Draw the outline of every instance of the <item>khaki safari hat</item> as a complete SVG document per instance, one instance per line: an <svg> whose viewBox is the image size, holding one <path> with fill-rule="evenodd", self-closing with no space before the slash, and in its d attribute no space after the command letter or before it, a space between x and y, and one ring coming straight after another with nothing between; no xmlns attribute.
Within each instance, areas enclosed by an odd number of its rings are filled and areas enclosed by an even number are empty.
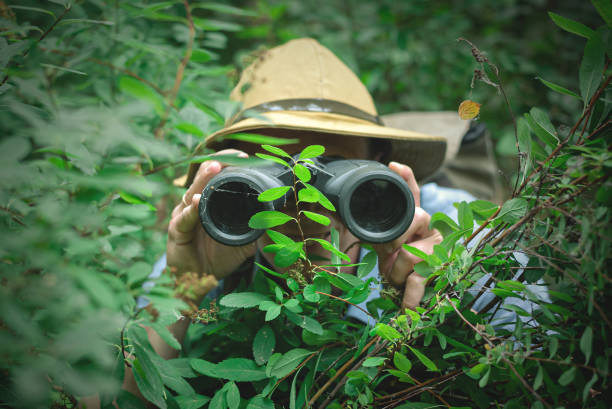
<svg viewBox="0 0 612 409"><path fill-rule="evenodd" d="M293 40L264 52L244 71L239 82L230 95L230 99L242 103L242 110L228 120L223 128L208 136L196 149L196 153L204 147L217 148L224 136L244 132L255 133L259 130L279 128L288 130L311 131L327 134L332 138L341 135L356 137L387 139L392 143L391 159L411 166L418 180L422 179L434 173L444 161L446 148L446 138L413 131L385 126L379 117L371 95L356 75L328 49L313 39L305 38ZM192 164L186 179L181 180L188 186L194 178L198 164Z"/></svg>

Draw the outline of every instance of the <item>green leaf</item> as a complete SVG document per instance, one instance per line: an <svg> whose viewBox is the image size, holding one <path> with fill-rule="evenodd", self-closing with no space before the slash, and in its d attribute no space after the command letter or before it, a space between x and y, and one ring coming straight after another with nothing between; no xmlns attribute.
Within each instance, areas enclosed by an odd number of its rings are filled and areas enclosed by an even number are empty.
<svg viewBox="0 0 612 409"><path fill-rule="evenodd" d="M282 355L276 362L272 369L271 375L276 378L280 379L291 373L306 357L314 352L307 350L299 348L295 348Z"/></svg>
<svg viewBox="0 0 612 409"><path fill-rule="evenodd" d="M278 187L271 188L263 192L258 195L258 201L263 202L273 201L285 195L291 188L290 186L282 186Z"/></svg>
<svg viewBox="0 0 612 409"><path fill-rule="evenodd" d="M217 390L210 402L208 409L226 409L227 405L226 398L226 391L222 389L218 389L220 390Z"/></svg>
<svg viewBox="0 0 612 409"><path fill-rule="evenodd" d="M294 144L299 142L299 139L291 138L282 138L263 135L246 133L238 133L234 134L223 136L223 139L228 139L242 141L251 143L259 145L266 144L281 145Z"/></svg>
<svg viewBox="0 0 612 409"><path fill-rule="evenodd" d="M535 77L540 81L546 86L555 92L567 95L574 97L578 99L583 99L578 94L568 89L561 86L545 80L544 79L540 77Z"/></svg>
<svg viewBox="0 0 612 409"><path fill-rule="evenodd" d="M525 290L526 286L522 283L517 281L511 280L504 280L506 281L501 281L496 284L496 286L507 290L514 291L521 291Z"/></svg>
<svg viewBox="0 0 612 409"><path fill-rule="evenodd" d="M402 335L395 329L386 324L381 323L377 323L375 327L371 330L371 335L377 335L386 340L393 341L402 338Z"/></svg>
<svg viewBox="0 0 612 409"><path fill-rule="evenodd" d="M585 364L588 364L591 356L592 350L593 335L593 331L591 327L587 327L583 333L580 339L580 349L585 356L586 357Z"/></svg>
<svg viewBox="0 0 612 409"><path fill-rule="evenodd" d="M276 304L270 308L266 311L265 320L266 322L271 321L278 317L280 314L282 307L282 305L280 305Z"/></svg>
<svg viewBox="0 0 612 409"><path fill-rule="evenodd" d="M388 359L385 357L369 357L363 362L362 366L365 367L376 367L382 365Z"/></svg>
<svg viewBox="0 0 612 409"><path fill-rule="evenodd" d="M273 401L269 399L262 396L256 396L250 400L246 408L247 409L275 409L275 407Z"/></svg>
<svg viewBox="0 0 612 409"><path fill-rule="evenodd" d="M558 381L561 386L566 386L570 384L574 379L576 374L576 367L573 367L567 370L560 376Z"/></svg>
<svg viewBox="0 0 612 409"><path fill-rule="evenodd" d="M210 401L210 398L206 396L195 394L196 395L184 396L176 396L174 397L180 409L198 409L200 408ZM124 406L118 406L122 408Z"/></svg>
<svg viewBox="0 0 612 409"><path fill-rule="evenodd" d="M415 355L429 370L434 371L439 371L439 370L433 361L432 361L422 353L416 349L410 346L407 347L415 354Z"/></svg>
<svg viewBox="0 0 612 409"><path fill-rule="evenodd" d="M136 359L132 362L132 371L139 390L146 399L157 406L163 409L166 409L167 405L163 395L164 387L159 373L157 368L153 363L145 349L139 345L135 344Z"/></svg>
<svg viewBox="0 0 612 409"><path fill-rule="evenodd" d="M325 150L324 146L318 145L312 145L305 148L304 148L300 154L298 159L304 159L313 158L322 155L325 151Z"/></svg>
<svg viewBox="0 0 612 409"><path fill-rule="evenodd" d="M591 0L591 2L598 12L599 14L606 23L607 27L612 27L612 4L607 0Z"/></svg>
<svg viewBox="0 0 612 409"><path fill-rule="evenodd" d="M586 45L584 51L584 55L579 68L579 84L580 92L586 108L602 80L602 73L604 68L605 58L605 51L602 39L599 32L591 36Z"/></svg>
<svg viewBox="0 0 612 409"><path fill-rule="evenodd" d="M524 116L533 132L547 145L555 149L559 142L555 129L546 113L542 110L536 107L531 109L529 114L525 114Z"/></svg>
<svg viewBox="0 0 612 409"><path fill-rule="evenodd" d="M176 350L182 350L181 345L175 337L166 326L161 324L157 322L150 323L151 328L155 330L162 340L171 347Z"/></svg>
<svg viewBox="0 0 612 409"><path fill-rule="evenodd" d="M368 275L373 270L376 265L377 261L377 254L375 251L371 250L361 259L360 263L363 263L358 266L356 274L358 278L362 279Z"/></svg>
<svg viewBox="0 0 612 409"><path fill-rule="evenodd" d="M588 39L594 34L593 30L587 26L583 24L567 18L552 12L548 12L548 14L555 24L564 30L569 32L583 37Z"/></svg>
<svg viewBox="0 0 612 409"><path fill-rule="evenodd" d="M285 313L288 319L300 327L317 335L323 334L323 328L319 322L315 319L309 316L297 314L291 311L286 310Z"/></svg>
<svg viewBox="0 0 612 409"><path fill-rule="evenodd" d="M409 373L412 367L412 364L410 360L403 354L399 352L395 352L393 359L394 364L396 368L402 371L402 372Z"/></svg>
<svg viewBox="0 0 612 409"><path fill-rule="evenodd" d="M269 301L268 297L262 294L254 292L244 292L240 293L231 293L224 296L219 301L220 305L227 307L240 308L249 308L257 306L264 301Z"/></svg>
<svg viewBox="0 0 612 409"><path fill-rule="evenodd" d="M279 232L272 230L265 230L268 235L275 243L280 244L292 244L296 242L287 236Z"/></svg>
<svg viewBox="0 0 612 409"><path fill-rule="evenodd" d="M454 231L460 230L460 228L455 221L445 214L441 212L438 212L431 216L430 225L430 229L436 229L440 231L444 237L446 236Z"/></svg>
<svg viewBox="0 0 612 409"><path fill-rule="evenodd" d="M464 201L458 204L458 219L460 227L466 231L466 235L471 234L474 224L474 218L470 206Z"/></svg>
<svg viewBox="0 0 612 409"><path fill-rule="evenodd" d="M298 191L298 200L301 202L315 203L319 201L319 199L320 195L318 190L312 186L306 183L306 187Z"/></svg>
<svg viewBox="0 0 612 409"><path fill-rule="evenodd" d="M317 292L316 294L317 289L315 285L311 284L306 286L305 286L303 291L303 295L306 300L310 302L317 302L320 300L320 296Z"/></svg>
<svg viewBox="0 0 612 409"><path fill-rule="evenodd" d="M487 371L484 376L481 377L478 384L480 388L484 388L487 385L491 371L491 367L489 366Z"/></svg>
<svg viewBox="0 0 612 409"><path fill-rule="evenodd" d="M250 228L255 229L265 229L278 226L284 224L289 221L295 219L288 215L284 213L277 211L262 211L257 213L251 217L248 224Z"/></svg>
<svg viewBox="0 0 612 409"><path fill-rule="evenodd" d="M314 241L318 243L325 249L331 252L336 255L340 258L348 262L352 261L351 260L349 256L342 252L332 246L333 245L324 239L310 238L305 239L309 241Z"/></svg>
<svg viewBox="0 0 612 409"><path fill-rule="evenodd" d="M303 252L303 242L295 242L290 244L283 244L279 246L283 246L275 252L274 262L277 266L282 268L291 266L293 264L299 259Z"/></svg>
<svg viewBox="0 0 612 409"><path fill-rule="evenodd" d="M260 158L265 160L274 162L282 165L288 168L292 167L284 160L275 156L260 153L256 153L255 155Z"/></svg>
<svg viewBox="0 0 612 409"><path fill-rule="evenodd" d="M266 378L265 369L257 366L253 360L242 358L229 358L217 364L215 370L216 368L217 377L238 382L249 382L261 380Z"/></svg>
<svg viewBox="0 0 612 409"><path fill-rule="evenodd" d="M310 181L312 176L311 175L310 171L304 165L297 163L293 168L295 174L297 178L304 183L306 183Z"/></svg>
<svg viewBox="0 0 612 409"><path fill-rule="evenodd" d="M154 107L155 111L158 115L162 115L164 111L164 102L162 97L154 90L142 82L127 76L122 76L119 80L119 89L127 94L150 103Z"/></svg>
<svg viewBox="0 0 612 409"><path fill-rule="evenodd" d="M274 154L278 156L282 156L284 157L291 158L291 155L290 155L282 149L274 146L268 145L262 145L261 147L267 151Z"/></svg>
<svg viewBox="0 0 612 409"><path fill-rule="evenodd" d="M407 244L403 244L403 248L407 251L420 258L425 261L429 260L429 255L427 254L423 251L415 247L411 246Z"/></svg>
<svg viewBox="0 0 612 409"><path fill-rule="evenodd" d="M526 200L522 198L515 198L508 201L503 204L499 214L497 217L503 221L511 224L515 223L519 220L526 214L528 205Z"/></svg>
<svg viewBox="0 0 612 409"><path fill-rule="evenodd" d="M275 333L269 325L265 325L260 328L255 336L252 347L255 361L258 365L262 365L268 361L274 350L276 342Z"/></svg>
<svg viewBox="0 0 612 409"><path fill-rule="evenodd" d="M538 370L535 377L533 385L533 389L537 391L542 384L543 382L543 375L544 375L542 366L540 365L538 365Z"/></svg>
<svg viewBox="0 0 612 409"><path fill-rule="evenodd" d="M592 388L599 378L596 372L595 374L594 372L593 376L590 381L586 383L583 389L583 397L582 395L583 402L587 402L586 401L590 394Z"/></svg>
<svg viewBox="0 0 612 409"><path fill-rule="evenodd" d="M176 125L175 124L175 128L183 132L193 135L197 137L203 137L204 133L199 128L199 127L191 123L187 122L182 122Z"/></svg>
<svg viewBox="0 0 612 409"><path fill-rule="evenodd" d="M316 222L325 226L329 226L331 222L329 218L323 215L316 213L308 211L302 211L303 214L310 219Z"/></svg>
<svg viewBox="0 0 612 409"><path fill-rule="evenodd" d="M484 200L476 200L469 203L469 205L474 215L475 219L480 221L484 221L495 213L499 207L497 204Z"/></svg>
<svg viewBox="0 0 612 409"><path fill-rule="evenodd" d="M238 409L240 402L240 392L237 386L234 382L230 382L223 387L226 389L226 399L227 405L229 409Z"/></svg>
<svg viewBox="0 0 612 409"><path fill-rule="evenodd" d="M559 339L556 337L553 337L549 338L549 358L551 359L556 355L559 345Z"/></svg>

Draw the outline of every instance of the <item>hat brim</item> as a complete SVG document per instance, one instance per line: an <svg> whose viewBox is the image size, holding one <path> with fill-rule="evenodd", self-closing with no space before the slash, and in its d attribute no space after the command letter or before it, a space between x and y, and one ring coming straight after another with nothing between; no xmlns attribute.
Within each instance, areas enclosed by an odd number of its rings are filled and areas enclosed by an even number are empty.
<svg viewBox="0 0 612 409"><path fill-rule="evenodd" d="M364 120L327 112L275 111L247 118L217 131L207 137L201 145L214 148L222 141L224 136L240 133L272 128L326 133L330 134L391 140L393 147L392 160L406 164L412 168L417 179L422 179L430 175L441 166L445 156L446 146L446 138L442 136L437 136L379 125ZM193 181L198 164L192 164L186 179L180 180L188 185Z"/></svg>

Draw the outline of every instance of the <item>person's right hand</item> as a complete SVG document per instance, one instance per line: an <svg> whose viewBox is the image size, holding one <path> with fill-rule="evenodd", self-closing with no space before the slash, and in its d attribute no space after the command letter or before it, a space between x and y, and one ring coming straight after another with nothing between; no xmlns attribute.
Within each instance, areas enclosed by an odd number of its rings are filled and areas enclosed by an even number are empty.
<svg viewBox="0 0 612 409"><path fill-rule="evenodd" d="M219 173L225 165L215 160L209 160L201 164L192 184L185 193L184 200L174 208L168 229L167 252L167 263L173 273L179 276L185 273L196 273L200 276L205 275L212 275L218 279L222 279L234 271L248 258L255 254L256 242L244 246L236 247L223 245L214 240L205 232L199 220L198 207L202 191L212 177ZM246 153L233 149L227 149L215 153L219 155L238 154L239 157L249 157Z"/></svg>

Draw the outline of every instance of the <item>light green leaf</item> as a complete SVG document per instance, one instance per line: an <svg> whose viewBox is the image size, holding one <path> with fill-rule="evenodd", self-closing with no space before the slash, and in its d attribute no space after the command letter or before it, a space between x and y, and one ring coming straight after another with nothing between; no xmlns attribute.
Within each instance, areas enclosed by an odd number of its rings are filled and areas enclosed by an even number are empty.
<svg viewBox="0 0 612 409"><path fill-rule="evenodd" d="M469 235L472 232L474 224L474 218L470 206L464 200L458 204L458 219L460 227L466 231L465 235Z"/></svg>
<svg viewBox="0 0 612 409"><path fill-rule="evenodd" d="M314 241L318 243L325 249L331 252L347 262L350 262L351 260L349 256L335 248L327 241L323 239L312 238L308 238L305 240L310 241Z"/></svg>
<svg viewBox="0 0 612 409"><path fill-rule="evenodd" d="M579 68L579 80L580 92L586 108L602 80L602 73L604 68L605 50L600 33L598 32L591 36L586 45L584 51L584 55Z"/></svg>
<svg viewBox="0 0 612 409"><path fill-rule="evenodd" d="M296 243L292 239L285 235L279 232L271 230L265 230L268 235L275 243L280 244L291 244Z"/></svg>
<svg viewBox="0 0 612 409"><path fill-rule="evenodd" d="M282 186L278 187L271 188L263 192L258 195L258 201L263 202L273 201L285 195L291 188L290 186Z"/></svg>
<svg viewBox="0 0 612 409"><path fill-rule="evenodd" d="M154 108L158 115L162 115L164 111L164 102L162 97L154 90L147 85L133 78L126 76L122 76L119 80L119 89L125 93L142 100L149 102Z"/></svg>
<svg viewBox="0 0 612 409"><path fill-rule="evenodd" d="M238 382L250 382L265 379L266 377L264 368L257 366L253 360L242 358L229 358L217 364L215 370L216 368L217 377Z"/></svg>
<svg viewBox="0 0 612 409"><path fill-rule="evenodd" d="M280 314L282 307L281 305L276 304L267 310L265 317L265 322L271 321L278 317Z"/></svg>
<svg viewBox="0 0 612 409"><path fill-rule="evenodd" d="M316 213L308 211L302 211L302 215L303 214L310 219L316 222L325 226L329 226L331 222L329 218L323 215Z"/></svg>
<svg viewBox="0 0 612 409"><path fill-rule="evenodd" d="M375 327L371 330L371 335L378 335L385 340L394 341L398 339L402 338L402 335L395 329L386 324L381 323L377 323Z"/></svg>
<svg viewBox="0 0 612 409"><path fill-rule="evenodd" d="M291 155L290 155L282 149L274 146L268 145L262 145L261 147L267 151L272 153L278 156L282 156L284 157L291 158Z"/></svg>
<svg viewBox="0 0 612 409"><path fill-rule="evenodd" d="M491 367L489 366L487 371L484 376L481 377L478 384L480 388L484 388L487 385L491 371Z"/></svg>
<svg viewBox="0 0 612 409"><path fill-rule="evenodd" d="M252 216L249 221L248 225L253 229L265 229L281 225L291 220L295 220L294 218L284 213L277 211L261 211Z"/></svg>
<svg viewBox="0 0 612 409"><path fill-rule="evenodd" d="M269 325L265 325L260 328L255 336L252 347L255 361L258 365L262 365L268 361L274 350L276 342L274 331L272 329Z"/></svg>
<svg viewBox="0 0 612 409"><path fill-rule="evenodd" d="M275 251L274 263L279 267L283 268L288 267L295 263L299 259L303 252L303 242L296 242L289 244L281 244L279 249Z"/></svg>
<svg viewBox="0 0 612 409"><path fill-rule="evenodd" d="M302 202L314 203L318 202L320 195L318 190L312 186L307 184L306 183L306 187L298 191L298 200Z"/></svg>
<svg viewBox="0 0 612 409"><path fill-rule="evenodd" d="M304 148L300 154L298 159L304 159L313 158L322 155L325 151L325 150L324 146L320 145L312 145L305 148Z"/></svg>
<svg viewBox="0 0 612 409"><path fill-rule="evenodd" d="M246 408L247 409L275 409L275 407L273 401L267 398L258 395L251 399L248 404Z"/></svg>
<svg viewBox="0 0 612 409"><path fill-rule="evenodd" d="M377 261L377 254L375 251L371 250L361 259L360 263L363 263L358 266L356 274L358 278L362 279L368 275L372 271L376 265Z"/></svg>
<svg viewBox="0 0 612 409"><path fill-rule="evenodd" d="M564 30L569 32L583 37L588 39L594 34L593 30L587 26L583 24L567 18L552 12L548 12L548 14L555 24Z"/></svg>
<svg viewBox="0 0 612 409"><path fill-rule="evenodd" d="M385 357L369 357L363 362L362 366L365 367L376 367L382 365L388 359Z"/></svg>
<svg viewBox="0 0 612 409"><path fill-rule="evenodd" d="M495 213L499 207L497 204L484 200L476 200L469 203L470 208L474 215L475 219L480 220L485 220Z"/></svg>
<svg viewBox="0 0 612 409"><path fill-rule="evenodd" d="M561 386L566 386L568 385L574 380L576 372L576 367L573 367L567 370L560 376L558 381Z"/></svg>
<svg viewBox="0 0 612 409"><path fill-rule="evenodd" d="M445 238L449 234L460 229L456 222L447 215L441 212L436 212L438 213L433 214L430 221L430 228L439 230Z"/></svg>
<svg viewBox="0 0 612 409"><path fill-rule="evenodd" d="M314 352L307 350L299 348L295 348L282 355L276 362L272 370L271 375L276 378L280 379L284 377L290 373L308 356Z"/></svg>
<svg viewBox="0 0 612 409"><path fill-rule="evenodd" d="M422 353L416 349L410 346L407 347L415 354L415 355L429 370L434 371L439 371L439 370L433 361L432 361Z"/></svg>
<svg viewBox="0 0 612 409"><path fill-rule="evenodd" d="M266 144L281 145L294 144L299 142L299 139L291 138L285 138L273 137L264 135L245 133L237 133L229 135L223 137L223 139L228 139L242 141L251 143L259 145Z"/></svg>
<svg viewBox="0 0 612 409"><path fill-rule="evenodd" d="M238 409L240 402L240 392L236 384L232 381L225 385L224 387L226 390L226 401L229 409Z"/></svg>
<svg viewBox="0 0 612 409"><path fill-rule="evenodd" d="M396 368L402 371L402 372L409 373L412 367L412 364L410 360L403 354L399 352L395 352L393 359L394 364Z"/></svg>
<svg viewBox="0 0 612 409"><path fill-rule="evenodd" d="M540 77L536 77L536 78L549 88L554 91L560 93L574 97L578 99L583 99L578 94L568 89L561 86L545 80L544 79Z"/></svg>
<svg viewBox="0 0 612 409"><path fill-rule="evenodd" d="M585 364L588 364L591 356L592 350L593 335L593 331L591 327L587 327L583 333L580 339L580 349L585 356L586 357Z"/></svg>
<svg viewBox="0 0 612 409"><path fill-rule="evenodd" d="M407 251L420 258L425 261L429 260L429 255L427 254L423 251L415 247L411 246L407 244L403 244L403 248Z"/></svg>
<svg viewBox="0 0 612 409"><path fill-rule="evenodd" d="M193 135L197 137L201 137L205 134L195 125L191 123L187 122L182 122L176 125L175 124L175 128L183 132Z"/></svg>
<svg viewBox="0 0 612 409"><path fill-rule="evenodd" d="M316 294L317 289L315 285L311 284L304 287L303 294L303 295L306 300L310 302L317 302L320 300L320 296L317 292Z"/></svg>
<svg viewBox="0 0 612 409"><path fill-rule="evenodd" d="M526 214L528 205L526 200L522 198L515 198L508 201L503 204L499 214L498 218L505 222L510 223L515 223Z"/></svg>
<svg viewBox="0 0 612 409"><path fill-rule="evenodd" d="M239 308L249 308L257 306L264 301L269 301L268 297L262 294L254 292L244 292L240 293L231 293L224 296L219 301L220 305L228 307Z"/></svg>
<svg viewBox="0 0 612 409"><path fill-rule="evenodd" d="M260 158L265 160L274 162L282 165L288 168L292 167L284 160L275 156L260 153L256 153L255 155Z"/></svg>
<svg viewBox="0 0 612 409"><path fill-rule="evenodd" d="M299 163L293 167L293 169L295 174L298 179L303 182L306 183L310 181L312 176L311 175L310 171L303 165Z"/></svg>

